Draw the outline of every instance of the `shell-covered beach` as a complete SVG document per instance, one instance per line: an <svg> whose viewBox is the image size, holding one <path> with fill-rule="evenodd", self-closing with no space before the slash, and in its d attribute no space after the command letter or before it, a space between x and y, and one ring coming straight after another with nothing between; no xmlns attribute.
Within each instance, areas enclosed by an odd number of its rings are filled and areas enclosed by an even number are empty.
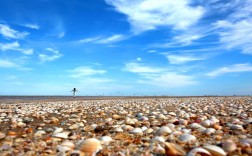
<svg viewBox="0 0 252 156"><path fill-rule="evenodd" d="M13 155L25 155L29 156L38 155L56 155L60 156L69 155L76 156L80 155L115 156L128 156L132 155L155 156L194 156L198 155L207 156L229 156L238 155L247 156L252 155L252 97L184 97L178 98L169 97L143 98L131 98L91 99L87 100L83 99L71 100L45 100L21 101L8 102L2 101L0 105L0 155L12 156Z"/></svg>

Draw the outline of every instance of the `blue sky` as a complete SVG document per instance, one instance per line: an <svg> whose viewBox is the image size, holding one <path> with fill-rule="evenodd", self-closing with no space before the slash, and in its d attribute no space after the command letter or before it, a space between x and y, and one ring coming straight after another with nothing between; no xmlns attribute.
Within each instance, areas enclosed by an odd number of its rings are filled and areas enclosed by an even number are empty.
<svg viewBox="0 0 252 156"><path fill-rule="evenodd" d="M252 0L157 0L49 0L27 0L23 1L17 0L0 0L0 69L1 85L0 95L67 95L71 94L70 90L75 87L79 90L79 95L217 95L245 95L252 94Z"/></svg>

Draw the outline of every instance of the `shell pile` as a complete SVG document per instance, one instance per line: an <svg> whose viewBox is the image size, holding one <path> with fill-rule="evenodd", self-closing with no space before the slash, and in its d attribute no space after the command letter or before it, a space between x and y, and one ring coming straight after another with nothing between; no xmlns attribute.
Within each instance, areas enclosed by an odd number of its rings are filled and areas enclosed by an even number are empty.
<svg viewBox="0 0 252 156"><path fill-rule="evenodd" d="M132 155L155 156L182 156L186 155L191 156L201 155L208 156L219 156L238 155L247 156L252 155L252 97L188 97L178 98L168 97L152 98L144 97L135 98L123 98L91 100L53 101L41 101L19 102L7 103L1 102L0 107L0 154L4 156L11 155L37 155L80 156L84 155L111 156L127 156Z"/></svg>

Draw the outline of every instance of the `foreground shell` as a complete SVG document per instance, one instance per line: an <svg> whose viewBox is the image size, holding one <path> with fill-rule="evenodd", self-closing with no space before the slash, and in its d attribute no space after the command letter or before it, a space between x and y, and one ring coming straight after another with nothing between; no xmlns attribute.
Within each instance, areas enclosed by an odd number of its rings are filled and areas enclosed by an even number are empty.
<svg viewBox="0 0 252 156"><path fill-rule="evenodd" d="M166 142L164 143L165 145L165 152L167 156L184 156L186 153L182 147L176 144Z"/></svg>
<svg viewBox="0 0 252 156"><path fill-rule="evenodd" d="M195 148L190 151L187 155L188 156L195 156L202 155L207 156L211 156L211 153L207 151L207 150L200 147L199 148Z"/></svg>
<svg viewBox="0 0 252 156"><path fill-rule="evenodd" d="M98 152L98 151L102 149L101 142L95 138L91 138L87 139L81 142L78 146L78 150L79 150L84 153L89 154L94 154Z"/></svg>
<svg viewBox="0 0 252 156"><path fill-rule="evenodd" d="M213 156L226 156L227 155L225 151L221 148L217 146L213 145L207 145L203 147L205 149L211 153L212 155Z"/></svg>

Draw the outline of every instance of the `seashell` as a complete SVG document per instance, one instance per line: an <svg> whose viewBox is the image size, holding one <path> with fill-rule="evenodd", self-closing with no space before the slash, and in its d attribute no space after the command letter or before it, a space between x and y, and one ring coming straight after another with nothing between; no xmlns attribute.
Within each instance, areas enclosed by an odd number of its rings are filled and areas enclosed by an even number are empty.
<svg viewBox="0 0 252 156"><path fill-rule="evenodd" d="M6 137L6 135L4 133L0 132L0 139L2 139Z"/></svg>
<svg viewBox="0 0 252 156"><path fill-rule="evenodd" d="M132 130L128 132L131 134L142 135L143 133L142 129L140 128L135 128Z"/></svg>
<svg viewBox="0 0 252 156"><path fill-rule="evenodd" d="M211 153L211 155L216 156L226 156L227 155L225 151L221 148L215 145L207 145L202 147Z"/></svg>
<svg viewBox="0 0 252 156"><path fill-rule="evenodd" d="M163 126L157 131L157 135L167 135L171 133L172 131L169 127L165 126Z"/></svg>
<svg viewBox="0 0 252 156"><path fill-rule="evenodd" d="M186 153L184 149L180 146L176 144L166 142L164 143L165 145L165 150L166 156L185 156Z"/></svg>
<svg viewBox="0 0 252 156"><path fill-rule="evenodd" d="M203 127L197 123L193 123L188 126L192 129L197 129Z"/></svg>
<svg viewBox="0 0 252 156"><path fill-rule="evenodd" d="M148 121L149 119L147 117L143 116L138 119L141 121Z"/></svg>
<svg viewBox="0 0 252 156"><path fill-rule="evenodd" d="M153 142L157 142L164 143L165 141L165 139L161 136L157 136L151 140L152 144Z"/></svg>
<svg viewBox="0 0 252 156"><path fill-rule="evenodd" d="M114 119L110 118L106 118L105 121L105 123L108 123L112 121Z"/></svg>
<svg viewBox="0 0 252 156"><path fill-rule="evenodd" d="M95 138L91 138L84 140L80 143L78 145L77 149L84 153L92 155L95 155L98 151L102 149L101 142Z"/></svg>
<svg viewBox="0 0 252 156"><path fill-rule="evenodd" d="M152 128L148 128L148 129L144 131L144 133L149 134L153 132L154 130Z"/></svg>
<svg viewBox="0 0 252 156"><path fill-rule="evenodd" d="M161 146L159 144L156 146L157 147L153 149L153 152L156 154L161 155L165 154L165 149Z"/></svg>
<svg viewBox="0 0 252 156"><path fill-rule="evenodd" d="M46 132L44 130L40 130L38 131L33 135L36 137L40 137L44 134L46 134Z"/></svg>
<svg viewBox="0 0 252 156"><path fill-rule="evenodd" d="M241 125L231 125L230 128L232 130L243 130L243 126Z"/></svg>
<svg viewBox="0 0 252 156"><path fill-rule="evenodd" d="M123 128L122 129L125 131L130 131L134 129L135 128L129 125L125 125L121 127Z"/></svg>
<svg viewBox="0 0 252 156"><path fill-rule="evenodd" d="M121 127L117 127L112 131L119 133L124 131Z"/></svg>
<svg viewBox="0 0 252 156"><path fill-rule="evenodd" d="M118 115L116 114L115 114L112 116L112 118L118 120L122 118Z"/></svg>
<svg viewBox="0 0 252 156"><path fill-rule="evenodd" d="M195 148L190 151L187 155L188 156L197 156L197 154L207 156L211 156L211 154L206 150L200 147L196 148Z"/></svg>
<svg viewBox="0 0 252 156"><path fill-rule="evenodd" d="M60 145L68 148L68 150L73 150L75 148L75 144L73 142L69 141L65 141Z"/></svg>
<svg viewBox="0 0 252 156"><path fill-rule="evenodd" d="M70 126L69 127L70 130L75 130L79 128L80 127L76 124L74 124Z"/></svg>
<svg viewBox="0 0 252 156"><path fill-rule="evenodd" d="M18 122L17 125L17 126L22 128L26 126L26 124L22 122Z"/></svg>
<svg viewBox="0 0 252 156"><path fill-rule="evenodd" d="M168 115L172 116L176 116L176 113L172 112L169 112Z"/></svg>
<svg viewBox="0 0 252 156"><path fill-rule="evenodd" d="M219 130L223 128L218 124L213 124L212 127L217 130Z"/></svg>
<svg viewBox="0 0 252 156"><path fill-rule="evenodd" d="M52 135L52 137L62 139L67 139L68 138L68 134L63 132L59 133L57 133Z"/></svg>
<svg viewBox="0 0 252 156"><path fill-rule="evenodd" d="M141 128L143 132L148 129L146 126L145 126L141 127Z"/></svg>
<svg viewBox="0 0 252 156"><path fill-rule="evenodd" d="M222 147L224 150L225 151L228 153L231 152L235 151L237 148L236 144L231 140L229 139L230 140L226 140L222 142Z"/></svg>
<svg viewBox="0 0 252 156"><path fill-rule="evenodd" d="M101 145L102 144L108 145L113 139L109 136L103 136L99 139L101 141Z"/></svg>
<svg viewBox="0 0 252 156"><path fill-rule="evenodd" d="M53 133L54 134L58 133L63 132L63 128L56 128Z"/></svg>
<svg viewBox="0 0 252 156"><path fill-rule="evenodd" d="M160 120L165 119L166 119L166 116L162 114L158 114L157 119L162 119Z"/></svg>
<svg viewBox="0 0 252 156"><path fill-rule="evenodd" d="M193 135L185 133L185 134L180 135L179 137L179 141L182 142L187 143L188 142L192 142L196 141L196 137Z"/></svg>
<svg viewBox="0 0 252 156"><path fill-rule="evenodd" d="M81 151L77 150L75 150L71 152L70 155L71 156L82 156L83 155Z"/></svg>
<svg viewBox="0 0 252 156"><path fill-rule="evenodd" d="M209 120L204 120L204 121L200 123L203 127L207 127L206 128L211 126L211 121Z"/></svg>
<svg viewBox="0 0 252 156"><path fill-rule="evenodd" d="M181 132L184 133L191 133L191 129L182 129Z"/></svg>
<svg viewBox="0 0 252 156"><path fill-rule="evenodd" d="M213 128L207 128L207 129L203 131L203 134L209 135L214 134L216 130Z"/></svg>
<svg viewBox="0 0 252 156"><path fill-rule="evenodd" d="M33 129L31 127L27 129L26 128L26 133L33 133Z"/></svg>
<svg viewBox="0 0 252 156"><path fill-rule="evenodd" d="M179 122L180 125L187 125L188 123L188 121L183 119L180 119Z"/></svg>
<svg viewBox="0 0 252 156"><path fill-rule="evenodd" d="M15 137L17 136L17 133L13 131L9 131L7 134L8 136Z"/></svg>
<svg viewBox="0 0 252 156"><path fill-rule="evenodd" d="M89 132L95 129L91 126L89 125L87 126L86 126L83 128L85 132Z"/></svg>

